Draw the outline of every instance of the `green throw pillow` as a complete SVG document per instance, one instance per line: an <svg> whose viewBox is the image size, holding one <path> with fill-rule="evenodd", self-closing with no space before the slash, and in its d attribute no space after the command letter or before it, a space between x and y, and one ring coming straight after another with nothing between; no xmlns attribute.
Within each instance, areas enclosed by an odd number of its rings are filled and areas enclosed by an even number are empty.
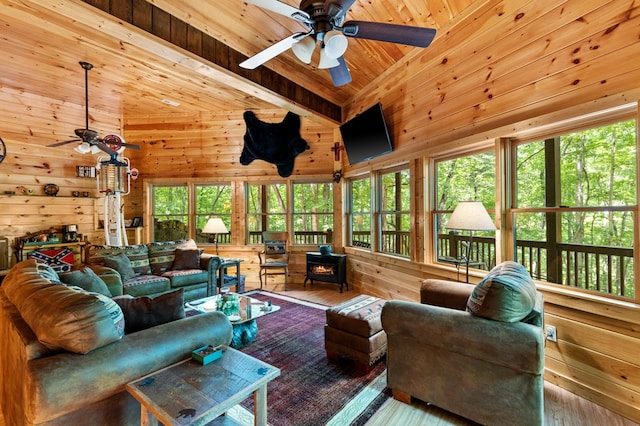
<svg viewBox="0 0 640 426"><path fill-rule="evenodd" d="M507 261L495 267L486 275L482 281L475 286L467 302L467 311L474 315L503 322L516 322L520 321L529 315L535 306L536 300L536 289L535 284L528 272L522 265L512 261Z"/></svg>
<svg viewBox="0 0 640 426"><path fill-rule="evenodd" d="M108 257L104 259L104 265L113 269L117 271L121 276L123 282L124 282L136 276L134 271L130 260L123 252L117 255L112 257Z"/></svg>
<svg viewBox="0 0 640 426"><path fill-rule="evenodd" d="M82 269L59 274L60 279L63 283L81 288L86 291L94 293L98 293L108 297L112 296L105 282L99 277L98 277L92 269L86 267Z"/></svg>

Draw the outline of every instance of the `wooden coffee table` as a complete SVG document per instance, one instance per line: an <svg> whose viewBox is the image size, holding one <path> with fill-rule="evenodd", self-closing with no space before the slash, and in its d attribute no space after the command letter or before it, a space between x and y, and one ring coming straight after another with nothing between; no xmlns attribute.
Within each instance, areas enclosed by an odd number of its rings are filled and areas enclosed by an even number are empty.
<svg viewBox="0 0 640 426"><path fill-rule="evenodd" d="M254 425L267 426L267 383L280 375L280 369L233 349L225 347L221 358L205 366L191 359L177 363L139 379L126 385L127 391L141 403L141 425L156 425L158 420L165 425L204 425L221 415L253 394L254 400Z"/></svg>

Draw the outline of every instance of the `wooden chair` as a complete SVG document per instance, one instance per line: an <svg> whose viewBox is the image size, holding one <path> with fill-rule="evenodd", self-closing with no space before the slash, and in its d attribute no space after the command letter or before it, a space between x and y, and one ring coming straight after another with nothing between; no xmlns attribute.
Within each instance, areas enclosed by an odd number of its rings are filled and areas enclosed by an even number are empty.
<svg viewBox="0 0 640 426"><path fill-rule="evenodd" d="M259 277L261 290L263 286L263 276L265 285L267 282L267 276L272 275L284 275L285 285L285 290L287 290L288 264L288 253L287 248L288 232L280 232L264 231L263 234L264 249L259 253L260 265Z"/></svg>

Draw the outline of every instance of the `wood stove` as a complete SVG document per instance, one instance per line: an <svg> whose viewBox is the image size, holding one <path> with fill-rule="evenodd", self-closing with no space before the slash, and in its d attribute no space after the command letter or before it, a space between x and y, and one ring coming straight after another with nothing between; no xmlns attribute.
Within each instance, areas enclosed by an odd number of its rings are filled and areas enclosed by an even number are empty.
<svg viewBox="0 0 640 426"><path fill-rule="evenodd" d="M348 284L346 280L346 255L334 254L323 255L318 252L306 252L306 277L303 286L306 286L306 282L309 280L313 286L313 280L338 284L341 292L344 284L348 291Z"/></svg>

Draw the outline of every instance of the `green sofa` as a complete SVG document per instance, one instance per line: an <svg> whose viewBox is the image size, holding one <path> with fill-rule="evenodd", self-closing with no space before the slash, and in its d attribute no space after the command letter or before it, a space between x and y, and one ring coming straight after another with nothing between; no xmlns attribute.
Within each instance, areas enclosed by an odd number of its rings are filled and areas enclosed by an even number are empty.
<svg viewBox="0 0 640 426"><path fill-rule="evenodd" d="M202 253L191 239L126 246L112 246L92 245L86 248L86 263L98 274L103 276L112 294L127 294L132 296L157 295L178 288L183 288L185 301L189 301L216 294L217 290L217 274L221 261L218 256Z"/></svg>
<svg viewBox="0 0 640 426"><path fill-rule="evenodd" d="M9 426L39 425L137 425L140 421L140 404L124 390L126 383L189 357L192 350L207 344L228 346L232 337L232 325L222 313L214 312L177 319L124 335L123 330L128 317L119 308L115 299L56 283L46 266L38 264L33 260L27 260L14 265L0 285L0 339L3 345L0 355L0 368L2 376L0 397L5 424ZM171 292L181 294L182 290Z"/></svg>

